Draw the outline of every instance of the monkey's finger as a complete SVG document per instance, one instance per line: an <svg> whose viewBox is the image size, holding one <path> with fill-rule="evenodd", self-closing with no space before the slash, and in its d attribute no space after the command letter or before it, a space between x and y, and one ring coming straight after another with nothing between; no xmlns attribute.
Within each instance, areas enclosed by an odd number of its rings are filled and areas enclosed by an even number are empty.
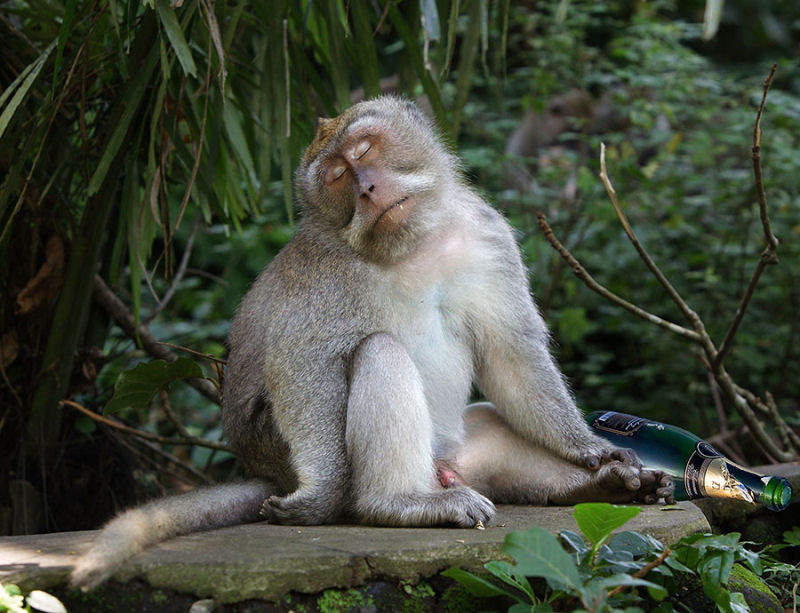
<svg viewBox="0 0 800 613"><path fill-rule="evenodd" d="M640 477L640 471L632 466L623 463L619 461L615 461L602 467L610 474L613 474L617 479L623 483L626 488L631 491L637 491L641 489L642 485Z"/></svg>

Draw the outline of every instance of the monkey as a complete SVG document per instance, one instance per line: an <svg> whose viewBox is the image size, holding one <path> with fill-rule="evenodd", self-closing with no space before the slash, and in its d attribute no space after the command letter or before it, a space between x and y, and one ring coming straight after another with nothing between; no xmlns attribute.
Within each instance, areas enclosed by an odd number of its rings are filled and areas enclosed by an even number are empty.
<svg viewBox="0 0 800 613"><path fill-rule="evenodd" d="M280 524L305 525L351 522L384 526L475 526L487 524L495 514L495 503L568 504L589 500L654 502L660 498L671 499L672 481L661 472L644 469L632 451L616 448L590 431L551 353L549 332L532 298L528 276L509 223L466 182L457 157L445 144L430 119L406 99L386 96L357 103L333 119L319 119L316 134L304 153L294 179L302 219L294 236L250 286L231 323L221 417L226 437L252 481L202 488L127 511L110 521L72 572L72 584L89 588L104 580L121 561L154 543L179 534L261 519ZM474 387L490 402L468 405Z"/></svg>

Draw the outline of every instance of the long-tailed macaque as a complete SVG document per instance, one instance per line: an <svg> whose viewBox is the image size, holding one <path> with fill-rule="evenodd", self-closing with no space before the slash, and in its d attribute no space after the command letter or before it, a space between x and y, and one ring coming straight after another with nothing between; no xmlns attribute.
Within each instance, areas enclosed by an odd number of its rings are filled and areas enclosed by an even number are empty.
<svg viewBox="0 0 800 613"><path fill-rule="evenodd" d="M457 158L444 146L430 122L412 103L391 96L356 104L337 118L322 120L297 172L296 185L303 218L295 236L251 286L232 323L222 414L226 436L254 481L200 489L130 510L109 522L72 574L75 585L94 586L108 576L116 564L153 543L178 534L260 519L287 524L318 524L347 521L387 526L474 526L492 519L494 503L567 504L590 500L651 502L671 495L671 480L661 473L642 469L633 452L616 449L589 431L549 351L548 331L530 295L527 273L508 223L464 182ZM491 402L467 408L473 385Z"/></svg>

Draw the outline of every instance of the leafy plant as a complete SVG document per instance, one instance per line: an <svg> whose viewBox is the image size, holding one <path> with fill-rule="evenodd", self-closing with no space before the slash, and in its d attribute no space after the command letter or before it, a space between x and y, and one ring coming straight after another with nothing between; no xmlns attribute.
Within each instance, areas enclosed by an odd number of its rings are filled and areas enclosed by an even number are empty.
<svg viewBox="0 0 800 613"><path fill-rule="evenodd" d="M642 510L637 507L624 507L601 503L576 504L574 516L582 534L563 530L560 535L563 545L547 531L539 527L507 535L502 551L515 562L491 561L483 566L500 583L457 568L448 569L443 574L459 582L476 597L503 597L515 603L507 609L510 613L539 612L565 609L591 612L610 611L641 611L644 605L648 610L663 612L681 610L681 601L698 581L703 592L722 613L737 613L750 610L742 594L730 588L730 577L735 565L742 564L757 575L788 572L786 566L774 561L767 565L739 539L739 533L721 535L699 534L686 537L670 548L650 536L628 531L611 534Z"/></svg>
<svg viewBox="0 0 800 613"><path fill-rule="evenodd" d="M48 593L38 590L34 590L25 598L17 585L11 584L0 584L0 613L6 612L13 613L30 613L31 608L37 611L41 611L45 613L66 613L66 609L60 600Z"/></svg>

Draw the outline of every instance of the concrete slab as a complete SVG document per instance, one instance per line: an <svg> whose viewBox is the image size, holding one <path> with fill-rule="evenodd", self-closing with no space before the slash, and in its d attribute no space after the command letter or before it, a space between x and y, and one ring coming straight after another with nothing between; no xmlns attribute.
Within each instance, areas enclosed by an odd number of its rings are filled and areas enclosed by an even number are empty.
<svg viewBox="0 0 800 613"><path fill-rule="evenodd" d="M175 538L155 546L130 560L112 578L123 583L139 577L154 588L167 589L221 602L239 602L251 599L274 601L290 591L313 593L329 588L357 586L373 580L412 581L434 575L452 565L477 571L487 561L500 557L503 541L508 532L539 525L555 534L564 529L577 530L571 507L540 507L500 505L495 521L484 530L446 529L398 529L342 525L307 527L278 526L261 523L237 526ZM18 583L24 590L56 588L65 585L73 561L88 545L96 532L86 531L17 537L0 538L0 583ZM688 534L711 530L701 510L691 503L680 503L674 507L648 506L623 528L650 534L669 544Z"/></svg>

